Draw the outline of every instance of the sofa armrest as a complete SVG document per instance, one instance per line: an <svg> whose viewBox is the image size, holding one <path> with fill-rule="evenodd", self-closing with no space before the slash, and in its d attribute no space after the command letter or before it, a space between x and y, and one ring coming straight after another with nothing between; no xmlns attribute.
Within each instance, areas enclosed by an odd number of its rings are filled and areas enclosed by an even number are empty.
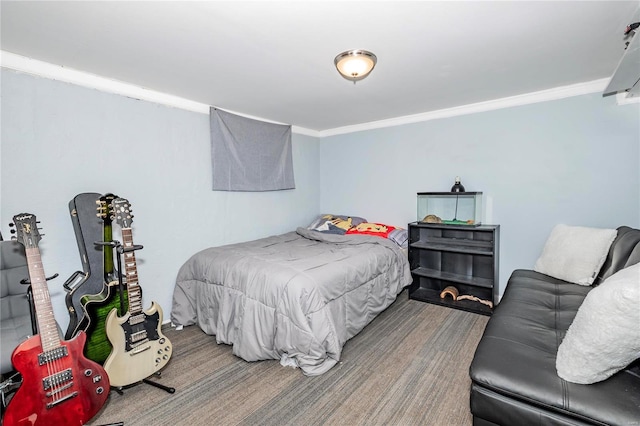
<svg viewBox="0 0 640 426"><path fill-rule="evenodd" d="M599 284L607 278L622 269L640 262L640 230L624 226L618 227L618 233L610 248L608 255L594 283Z"/></svg>

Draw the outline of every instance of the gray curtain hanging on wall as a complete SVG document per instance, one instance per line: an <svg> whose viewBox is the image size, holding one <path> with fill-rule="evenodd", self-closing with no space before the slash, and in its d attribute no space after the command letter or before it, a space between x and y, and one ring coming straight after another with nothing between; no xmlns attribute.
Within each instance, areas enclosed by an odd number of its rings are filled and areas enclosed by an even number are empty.
<svg viewBox="0 0 640 426"><path fill-rule="evenodd" d="M269 123L251 119L226 112L215 108L210 108L211 149L213 173L213 190L226 191L269 191L291 189L295 188L293 169L291 142L291 126Z"/></svg>

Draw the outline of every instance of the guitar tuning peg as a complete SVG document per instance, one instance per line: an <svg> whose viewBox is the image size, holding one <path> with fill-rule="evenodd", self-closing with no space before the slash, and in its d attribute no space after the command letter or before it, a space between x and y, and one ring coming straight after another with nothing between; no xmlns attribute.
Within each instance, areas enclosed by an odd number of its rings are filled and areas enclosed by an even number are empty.
<svg viewBox="0 0 640 426"><path fill-rule="evenodd" d="M12 241L17 241L17 237L14 236L12 237L11 238Z"/></svg>
<svg viewBox="0 0 640 426"><path fill-rule="evenodd" d="M10 227L14 227L16 225L12 222L10 223L9 224Z"/></svg>
<svg viewBox="0 0 640 426"><path fill-rule="evenodd" d="M16 232L16 230L15 229L11 229L10 232L11 234L15 234Z"/></svg>

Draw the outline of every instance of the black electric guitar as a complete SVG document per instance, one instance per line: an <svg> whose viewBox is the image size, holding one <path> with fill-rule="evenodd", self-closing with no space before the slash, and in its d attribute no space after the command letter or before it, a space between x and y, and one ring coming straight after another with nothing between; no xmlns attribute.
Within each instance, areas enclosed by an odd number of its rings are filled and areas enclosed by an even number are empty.
<svg viewBox="0 0 640 426"><path fill-rule="evenodd" d="M105 361L112 350L112 346L106 334L106 318L110 311L115 308L119 316L123 316L128 302L126 289L120 288L118 275L115 270L113 252L112 235L111 202L118 197L112 194L106 194L96 201L98 205L97 216L103 220L103 239L102 244L104 267L104 280L105 284L101 292L97 294L86 294L81 297L81 301L84 313L78 327L86 332L87 336L84 353L86 357L101 364Z"/></svg>
<svg viewBox="0 0 640 426"><path fill-rule="evenodd" d="M133 244L131 225L132 217L129 201L120 197L112 201L112 209L113 219L121 226L123 259L128 295L128 309L124 316L118 316L115 307L108 315L106 321L106 334L113 347L112 351L104 363L104 367L110 378L112 386L122 387L141 381L152 375L161 369L168 363L172 353L172 344L162 333L161 328L163 317L162 309L155 301L147 311L142 310L142 295L138 280L135 251L138 247Z"/></svg>
<svg viewBox="0 0 640 426"><path fill-rule="evenodd" d="M20 344L12 353L12 364L22 374L23 382L11 400L4 415L3 426L26 425L81 425L89 421L99 411L106 401L110 388L109 379L104 369L97 363L87 359L82 355L86 335L80 331L73 339L65 341L60 339L54 315L38 246L41 236L38 231L35 214L23 213L13 217L17 238L25 247L39 333Z"/></svg>

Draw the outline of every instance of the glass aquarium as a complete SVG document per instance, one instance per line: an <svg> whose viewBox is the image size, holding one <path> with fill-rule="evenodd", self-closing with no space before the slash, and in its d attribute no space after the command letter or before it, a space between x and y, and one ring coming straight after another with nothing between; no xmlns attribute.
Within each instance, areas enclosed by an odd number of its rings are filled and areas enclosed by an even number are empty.
<svg viewBox="0 0 640 426"><path fill-rule="evenodd" d="M465 225L476 226L481 224L482 220L482 192L421 192L417 194L417 221L425 223L437 223L457 225Z"/></svg>

